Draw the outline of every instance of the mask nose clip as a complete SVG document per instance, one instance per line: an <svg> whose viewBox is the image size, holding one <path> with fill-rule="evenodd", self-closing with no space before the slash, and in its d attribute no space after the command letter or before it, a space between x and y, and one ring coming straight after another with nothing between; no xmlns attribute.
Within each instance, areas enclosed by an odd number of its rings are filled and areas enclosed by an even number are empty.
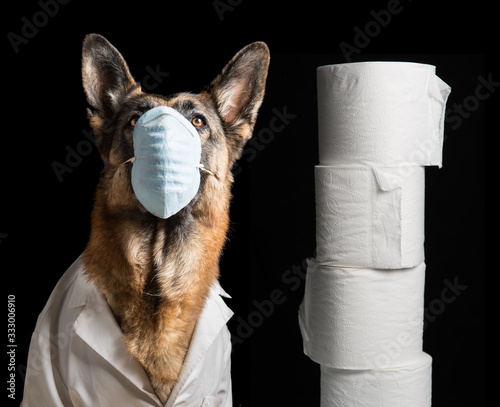
<svg viewBox="0 0 500 407"><path fill-rule="evenodd" d="M170 114L168 113L161 113L156 116L141 124L142 128L143 127L152 122L163 116L167 116Z"/></svg>

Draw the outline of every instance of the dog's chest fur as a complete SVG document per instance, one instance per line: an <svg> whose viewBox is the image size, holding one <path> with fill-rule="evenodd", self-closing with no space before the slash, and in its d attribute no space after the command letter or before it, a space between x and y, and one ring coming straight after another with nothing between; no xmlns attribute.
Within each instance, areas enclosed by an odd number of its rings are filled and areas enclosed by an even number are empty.
<svg viewBox="0 0 500 407"><path fill-rule="evenodd" d="M106 298L123 332L125 344L130 353L134 355L145 368L160 399L166 399L180 372L196 322L202 309L210 287L218 277L218 258L224 242L228 223L227 214L220 213L219 225L206 225L192 217L181 226L163 219L152 219L152 223L146 228L130 220L117 224L105 218L98 198L93 213L93 227L91 237L83 258L86 271Z"/></svg>

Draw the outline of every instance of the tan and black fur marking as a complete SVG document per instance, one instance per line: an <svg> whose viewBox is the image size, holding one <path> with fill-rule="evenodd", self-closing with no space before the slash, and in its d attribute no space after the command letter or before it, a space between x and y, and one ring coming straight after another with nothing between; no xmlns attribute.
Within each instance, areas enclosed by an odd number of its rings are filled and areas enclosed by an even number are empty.
<svg viewBox="0 0 500 407"><path fill-rule="evenodd" d="M269 62L269 52L265 43L253 43L242 49L226 66L218 77L201 94L181 93L167 97L144 93L132 77L123 57L107 40L97 34L90 34L84 40L82 62L83 84L89 106L88 115L104 165L96 193L91 222L91 235L83 257L86 274L105 297L123 332L123 339L129 352L142 364L160 400L165 403L180 373L195 325L206 300L210 286L218 279L220 254L224 244L229 223L228 213L233 179L231 168L240 155L244 145L251 136L263 95ZM133 155L133 124L142 113L158 105L171 106L190 120L198 116L205 124L197 129L202 142L202 164L218 176L212 176L203 172L199 191L193 200L178 213L167 219L159 219L145 210L134 195L131 183L131 164L121 164Z"/></svg>

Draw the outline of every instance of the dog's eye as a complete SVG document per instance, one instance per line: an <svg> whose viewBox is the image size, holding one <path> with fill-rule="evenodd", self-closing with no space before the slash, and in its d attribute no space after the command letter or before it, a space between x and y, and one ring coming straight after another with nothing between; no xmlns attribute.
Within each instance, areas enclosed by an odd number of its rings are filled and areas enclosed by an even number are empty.
<svg viewBox="0 0 500 407"><path fill-rule="evenodd" d="M200 128L205 126L206 124L204 118L200 116L195 116L191 121L192 124L196 127Z"/></svg>
<svg viewBox="0 0 500 407"><path fill-rule="evenodd" d="M140 117L140 115L135 115L131 117L128 123L128 126L132 128L134 128L136 124Z"/></svg>

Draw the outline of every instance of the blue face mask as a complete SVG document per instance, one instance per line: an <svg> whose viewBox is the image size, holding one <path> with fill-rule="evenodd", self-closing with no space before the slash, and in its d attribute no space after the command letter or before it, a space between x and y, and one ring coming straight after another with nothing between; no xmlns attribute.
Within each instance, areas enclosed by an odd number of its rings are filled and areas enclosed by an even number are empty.
<svg viewBox="0 0 500 407"><path fill-rule="evenodd" d="M177 213L193 199L199 189L200 181L200 169L214 175L200 164L201 154L201 143L199 135L192 124L180 113L172 108L165 106L158 106L144 113L136 123L133 134L134 150L135 156L125 162L132 162L131 181L134 192L141 204L151 213L160 218L167 218Z"/></svg>

